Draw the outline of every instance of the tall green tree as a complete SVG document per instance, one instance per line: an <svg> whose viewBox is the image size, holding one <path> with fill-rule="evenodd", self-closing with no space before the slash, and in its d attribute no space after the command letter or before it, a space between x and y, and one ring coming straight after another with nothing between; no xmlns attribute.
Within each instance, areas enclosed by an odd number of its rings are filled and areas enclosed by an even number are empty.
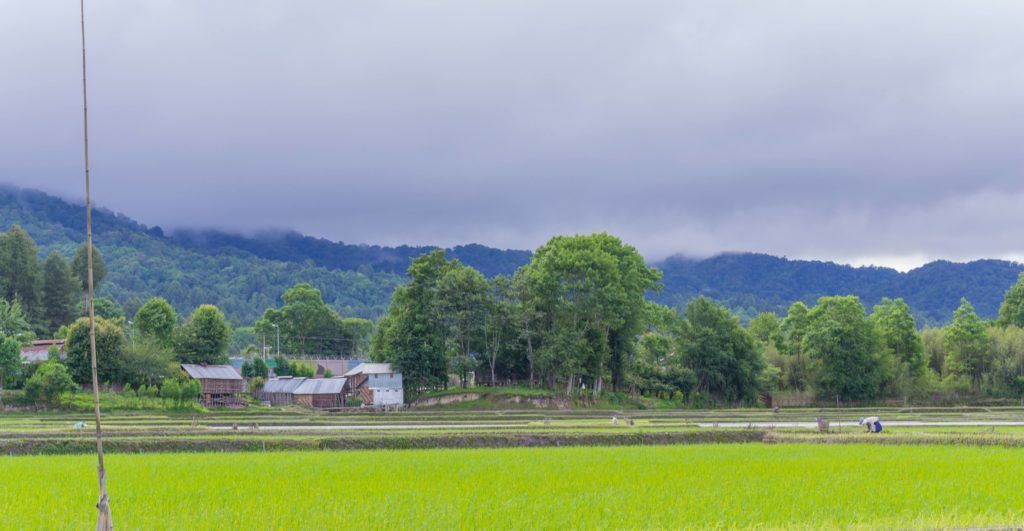
<svg viewBox="0 0 1024 531"><path fill-rule="evenodd" d="M820 297L817 305L809 312L806 332L804 336L802 348L812 361L811 369L815 389L821 398L839 397L845 400L859 400L875 398L881 394L883 382L889 374L880 335L871 321L867 318L865 309L857 297L853 296Z"/></svg>
<svg viewBox="0 0 1024 531"><path fill-rule="evenodd" d="M904 397L921 387L927 368L928 361L925 356L923 342L917 331L916 324L908 306L902 299L883 298L880 304L875 306L870 318L881 335L883 344L891 354L896 364L896 385L903 393Z"/></svg>
<svg viewBox="0 0 1024 531"><path fill-rule="evenodd" d="M59 253L51 252L44 263L43 272L42 295L42 311L43 324L51 334L62 326L71 324L77 318L76 306L79 289L79 285L66 260Z"/></svg>
<svg viewBox="0 0 1024 531"><path fill-rule="evenodd" d="M34 322L41 314L40 309L42 278L38 258L38 250L33 240L20 226L14 225L6 233L0 234L0 297L11 302L20 302L30 322Z"/></svg>
<svg viewBox="0 0 1024 531"><path fill-rule="evenodd" d="M87 244L82 244L76 251L71 262L71 268L73 273L78 280L80 289L82 293L87 293L88 289L87 252ZM94 288L98 290L100 283L107 277L107 268L103 259L102 254L99 249L93 246L93 274Z"/></svg>
<svg viewBox="0 0 1024 531"><path fill-rule="evenodd" d="M980 391L983 377L990 365L992 357L992 353L986 336L984 324L978 316L966 298L962 298L960 305L953 315L953 321L946 329L946 344L948 351L946 362L947 369L954 374L970 378L974 391Z"/></svg>
<svg viewBox="0 0 1024 531"><path fill-rule="evenodd" d="M1011 325L1019 327L1024 327L1024 273L1021 273L1016 283L1012 285L1005 295L999 311L998 323L1003 326L1007 326Z"/></svg>
<svg viewBox="0 0 1024 531"><path fill-rule="evenodd" d="M752 338L733 315L725 308L704 297L700 297L690 302L685 309L686 325L683 329L679 346L685 357L686 365L695 373L698 391L712 396L718 400L729 403L739 401L752 402L756 400L761 389L759 377L766 366L755 346Z"/></svg>
<svg viewBox="0 0 1024 531"><path fill-rule="evenodd" d="M924 355L928 362L928 367L940 378L946 376L945 360L947 356L947 349L945 339L946 334L944 329L930 327L924 329L921 333Z"/></svg>
<svg viewBox="0 0 1024 531"><path fill-rule="evenodd" d="M809 384L809 379L803 347L803 340L808 328L810 310L803 302L797 301L790 306L785 317L780 324L780 329L775 341L777 351L784 356L790 356L790 360L784 360L786 369L782 377L786 387L801 391L806 390Z"/></svg>
<svg viewBox="0 0 1024 531"><path fill-rule="evenodd" d="M1020 383L1024 378L1024 329L1014 325L988 327L986 333L992 354L991 366L989 371L992 393L999 396L1005 396L1017 398L1021 397L1021 390Z"/></svg>
<svg viewBox="0 0 1024 531"><path fill-rule="evenodd" d="M611 235L602 234L553 238L537 250L525 270L535 291L539 310L546 315L538 361L549 383L559 380L567 381L567 388L574 388L577 381L585 384L588 380L594 390L600 391L606 378L610 378L613 388L625 384L625 373L632 360L637 340L644 327L645 292L659 288L660 272L647 266L637 251Z"/></svg>
<svg viewBox="0 0 1024 531"><path fill-rule="evenodd" d="M124 356L125 340L123 331L115 321L96 317L96 350L98 378L100 382L125 383L125 365ZM70 327L65 345L68 370L75 381L85 384L91 381L91 359L89 322L88 318L80 318Z"/></svg>
<svg viewBox="0 0 1024 531"><path fill-rule="evenodd" d="M324 302L320 290L306 283L300 283L285 292L282 297L283 305L279 308L268 308L255 327L256 333L266 337L268 345L274 346L279 334L282 353L294 356L339 357L357 357L363 353L372 331L372 325L368 320L351 318L344 319L333 309Z"/></svg>
<svg viewBox="0 0 1024 531"><path fill-rule="evenodd" d="M188 322L180 328L177 343L179 360L183 363L202 364L222 364L228 362L227 351L231 334L229 326L222 312L215 305L200 305L192 314Z"/></svg>
<svg viewBox="0 0 1024 531"><path fill-rule="evenodd" d="M456 260L451 262L437 284L437 306L447 345L450 373L459 375L465 386L467 374L475 368L476 362L473 354L481 354L487 349L486 340L486 329L491 303L489 296L487 280L475 269L463 265Z"/></svg>
<svg viewBox="0 0 1024 531"><path fill-rule="evenodd" d="M453 264L446 258L443 250L435 250L413 260L407 272L410 281L394 291L388 314L378 322L378 327L371 344L371 356L376 360L393 363L402 373L405 386L413 395L423 390L442 387L446 383L448 366L446 332L444 324L439 317L437 292L440 281Z"/></svg>
<svg viewBox="0 0 1024 531"><path fill-rule="evenodd" d="M173 334L179 320L177 313L166 300L160 297L153 297L140 307L133 320L133 325L142 338L150 339L161 345L170 346L173 342Z"/></svg>

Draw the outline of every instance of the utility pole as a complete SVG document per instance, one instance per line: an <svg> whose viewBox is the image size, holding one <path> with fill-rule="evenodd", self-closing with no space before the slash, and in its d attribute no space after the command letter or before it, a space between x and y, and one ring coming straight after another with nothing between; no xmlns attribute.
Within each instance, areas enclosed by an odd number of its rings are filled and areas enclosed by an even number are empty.
<svg viewBox="0 0 1024 531"><path fill-rule="evenodd" d="M99 390L97 370L96 335L94 297L94 268L90 178L89 168L88 119L86 61L86 46L84 0L80 0L80 18L82 58L83 125L84 170L86 199L87 271L87 295L90 336L90 346L92 386L96 429L97 469L99 488L99 498L96 505L98 512L96 531L112 531L113 528L106 485L106 480L99 399Z"/></svg>
<svg viewBox="0 0 1024 531"><path fill-rule="evenodd" d="M273 324L271 325L275 328L276 336L276 349L277 357L281 357L280 346L280 336L279 325L277 324Z"/></svg>

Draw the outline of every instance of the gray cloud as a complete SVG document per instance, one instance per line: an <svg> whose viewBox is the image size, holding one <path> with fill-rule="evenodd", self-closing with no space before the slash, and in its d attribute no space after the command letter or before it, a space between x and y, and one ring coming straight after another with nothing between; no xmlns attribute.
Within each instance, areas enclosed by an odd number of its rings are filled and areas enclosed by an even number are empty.
<svg viewBox="0 0 1024 531"><path fill-rule="evenodd" d="M1018 30L1024 4L988 1L983 8L963 2L827 2L415 1L335 2L331 1L94 1L89 12L95 189L98 202L150 224L248 229L284 227L348 242L457 244L474 241L505 247L533 248L553 234L610 230L653 257L737 250L902 265L937 257L1022 256L1024 245L1013 229L1024 223L1024 151L1017 146L1024 130L1024 34ZM71 196L80 195L77 10L63 3L7 1L0 8L0 180Z"/></svg>

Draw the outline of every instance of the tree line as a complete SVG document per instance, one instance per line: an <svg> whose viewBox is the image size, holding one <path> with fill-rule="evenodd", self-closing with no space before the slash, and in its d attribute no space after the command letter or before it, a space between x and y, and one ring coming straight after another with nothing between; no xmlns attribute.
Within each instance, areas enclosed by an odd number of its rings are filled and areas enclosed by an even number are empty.
<svg viewBox="0 0 1024 531"><path fill-rule="evenodd" d="M798 301L783 316L761 312L746 327L721 303L699 296L682 307L665 306L649 301L661 287L661 272L647 265L635 249L611 235L557 236L532 253L530 261L511 274L491 278L436 249L411 261L406 282L394 290L388 312L377 321L341 317L312 285L300 283L285 292L278 307L271 307L251 326L232 329L217 306L200 305L184 320L165 299L155 297L133 309L130 320L115 302L97 300L97 343L101 381L140 388L178 376L179 363L225 363L229 350L247 355L246 376L265 378L270 370L259 358L280 352L277 373L306 374L310 369L286 358L368 358L394 363L402 372L410 395L474 379L493 385L520 384L594 395L607 391L664 398L693 405L749 404L772 395L798 394L823 400L869 401L893 398L920 399L939 394L1003 397L1024 395L1024 279L1008 291L997 320L985 322L964 299L947 327L921 329L902 299L884 299L869 312L856 296L822 296L812 308ZM89 381L88 327L81 317L83 259L52 253L43 261L27 233L13 226L0 240L0 386L24 386L39 367L21 364L18 347L36 336L66 338L66 358L60 365L72 381Z"/></svg>
<svg viewBox="0 0 1024 531"><path fill-rule="evenodd" d="M536 251L530 262L511 275L488 278L438 249L414 260L407 273L408 282L395 290L389 311L378 323L371 342L371 358L399 366L411 393L448 386L450 374L465 383L472 372L487 384L521 383L578 393L612 391L667 398L696 405L752 403L775 394L793 393L820 400L871 401L893 398L925 400L938 394L1020 398L1024 389L1024 276L1008 291L997 320L985 323L964 298L947 327L920 329L904 300L885 298L869 312L856 296L822 296L812 308L797 301L782 318L773 313L758 314L746 328L721 304L700 296L678 309L653 303L644 298L659 289L660 271L646 266L636 250L607 234L554 238Z"/></svg>

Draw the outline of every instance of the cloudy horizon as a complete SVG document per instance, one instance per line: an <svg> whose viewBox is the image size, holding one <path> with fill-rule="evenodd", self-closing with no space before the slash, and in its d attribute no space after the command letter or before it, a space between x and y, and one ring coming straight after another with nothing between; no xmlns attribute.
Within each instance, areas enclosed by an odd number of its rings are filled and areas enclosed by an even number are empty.
<svg viewBox="0 0 1024 531"><path fill-rule="evenodd" d="M226 2L113 0L88 6L92 164L96 203L152 226L238 230L288 229L345 243L455 245L475 242L502 248L533 249L555 234L605 231L618 235L653 260L676 254L704 256L735 250L908 269L934 259L1023 258L1024 243L1014 229L1024 223L1024 152L1014 145L1023 132L1024 34L1018 31L1024 4L992 1L981 9L964 3L927 1L847 3L833 2L557 2L388 1L341 4L321 0ZM42 1L0 6L0 59L9 77L0 86L0 181L72 198L81 197L81 120L77 6Z"/></svg>

